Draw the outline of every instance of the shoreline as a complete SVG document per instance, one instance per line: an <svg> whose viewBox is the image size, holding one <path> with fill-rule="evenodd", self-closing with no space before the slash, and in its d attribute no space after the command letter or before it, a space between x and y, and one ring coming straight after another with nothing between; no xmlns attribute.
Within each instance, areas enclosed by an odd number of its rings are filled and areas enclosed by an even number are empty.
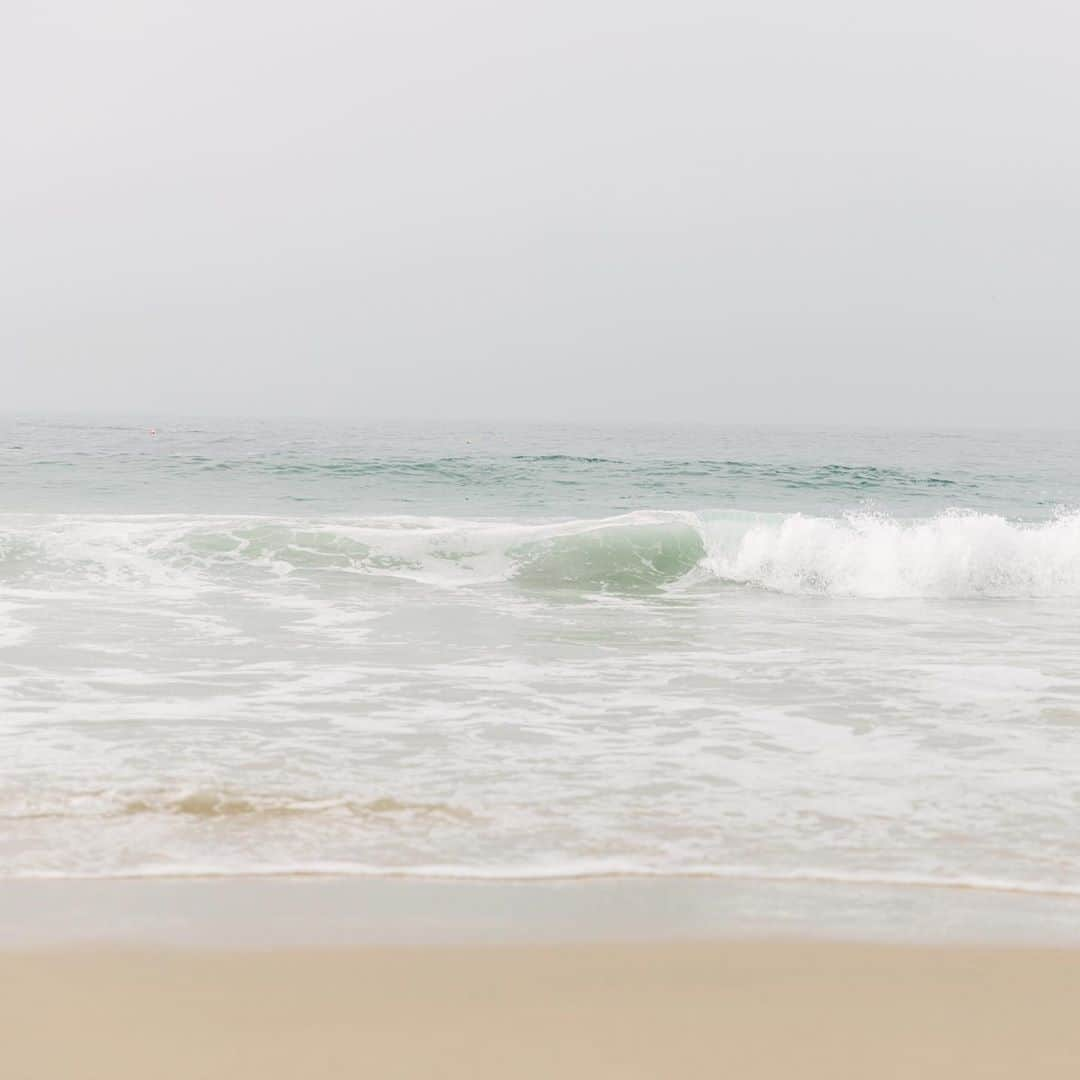
<svg viewBox="0 0 1080 1080"><path fill-rule="evenodd" d="M920 945L1080 947L1080 898L1068 895L924 886L688 877L625 877L520 881L334 877L194 878L0 879L0 951L78 947L289 948L387 945L576 944L762 940L828 941Z"/></svg>

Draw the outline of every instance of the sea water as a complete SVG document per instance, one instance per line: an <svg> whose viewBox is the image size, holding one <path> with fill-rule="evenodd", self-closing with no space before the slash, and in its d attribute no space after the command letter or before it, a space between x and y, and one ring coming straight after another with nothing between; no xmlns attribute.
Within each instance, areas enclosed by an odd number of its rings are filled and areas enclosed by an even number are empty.
<svg viewBox="0 0 1080 1080"><path fill-rule="evenodd" d="M317 873L515 878L635 874L948 884L1080 893L1080 438L1076 433L393 424L18 417L0 421L0 877Z"/></svg>

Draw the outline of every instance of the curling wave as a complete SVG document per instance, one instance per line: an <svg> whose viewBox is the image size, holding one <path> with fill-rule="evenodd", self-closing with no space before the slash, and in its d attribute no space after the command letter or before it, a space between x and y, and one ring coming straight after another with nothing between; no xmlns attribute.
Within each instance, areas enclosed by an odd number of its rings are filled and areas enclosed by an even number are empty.
<svg viewBox="0 0 1080 1080"><path fill-rule="evenodd" d="M1024 523L985 513L952 512L921 520L904 520L866 513L838 517L730 512L641 511L615 517L548 523L522 523L427 517L339 519L127 517L70 516L10 522L0 528L0 582L28 584L42 577L85 578L115 584L147 582L176 589L238 585L260 571L278 578L333 575L409 581L438 588L507 583L526 589L596 592L646 592L725 582L783 593L869 598L1080 597L1080 512L1064 513L1046 522Z"/></svg>

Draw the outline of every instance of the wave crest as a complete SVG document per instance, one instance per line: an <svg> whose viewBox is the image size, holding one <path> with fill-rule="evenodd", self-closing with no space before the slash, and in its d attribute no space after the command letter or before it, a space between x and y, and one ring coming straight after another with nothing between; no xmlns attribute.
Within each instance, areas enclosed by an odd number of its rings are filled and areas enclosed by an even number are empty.
<svg viewBox="0 0 1080 1080"><path fill-rule="evenodd" d="M1047 597L1080 595L1080 513L1072 513L1042 524L1018 524L992 514L947 513L928 520L905 522L869 514L851 515L841 519L814 518L797 514L773 520L708 527L709 539L705 568L718 579L785 592L880 598Z"/></svg>

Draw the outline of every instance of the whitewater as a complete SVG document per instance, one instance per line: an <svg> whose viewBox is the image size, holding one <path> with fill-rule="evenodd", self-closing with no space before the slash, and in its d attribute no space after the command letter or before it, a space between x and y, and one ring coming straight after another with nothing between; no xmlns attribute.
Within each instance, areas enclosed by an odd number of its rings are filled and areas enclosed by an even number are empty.
<svg viewBox="0 0 1080 1080"><path fill-rule="evenodd" d="M486 878L680 874L1080 892L1080 803L1073 778L1080 755L1080 438L1070 433L347 425L283 422L19 417L0 424L0 875L11 878L293 874L428 875Z"/></svg>

